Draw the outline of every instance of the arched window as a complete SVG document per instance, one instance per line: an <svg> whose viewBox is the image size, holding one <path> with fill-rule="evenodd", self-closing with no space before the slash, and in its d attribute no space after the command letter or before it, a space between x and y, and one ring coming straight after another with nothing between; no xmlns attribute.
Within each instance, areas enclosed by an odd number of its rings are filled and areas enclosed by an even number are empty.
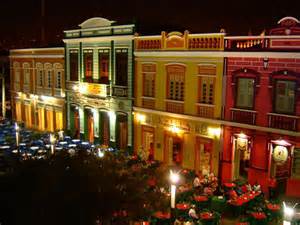
<svg viewBox="0 0 300 225"><path fill-rule="evenodd" d="M155 97L155 82L156 68L156 64L150 63L146 63L142 65L143 86L143 96L146 97Z"/></svg>
<svg viewBox="0 0 300 225"><path fill-rule="evenodd" d="M63 71L63 67L61 63L55 63L54 66L55 82L55 88L59 88L58 89L62 88L62 81Z"/></svg>
<svg viewBox="0 0 300 225"><path fill-rule="evenodd" d="M44 67L45 67L46 82L46 86L47 88L51 88L52 86L52 72L53 74L52 64L48 63L46 63Z"/></svg>
<svg viewBox="0 0 300 225"><path fill-rule="evenodd" d="M37 63L36 65L37 77L36 75L37 83L36 81L37 85L37 86L42 87L44 86L44 74L43 67L42 63Z"/></svg>
<svg viewBox="0 0 300 225"><path fill-rule="evenodd" d="M169 66L168 64L166 68L167 72L167 98L171 100L184 101L185 81L185 66L177 64L170 64Z"/></svg>
<svg viewBox="0 0 300 225"><path fill-rule="evenodd" d="M29 63L23 63L23 73L24 85L29 85L30 83L30 67Z"/></svg>

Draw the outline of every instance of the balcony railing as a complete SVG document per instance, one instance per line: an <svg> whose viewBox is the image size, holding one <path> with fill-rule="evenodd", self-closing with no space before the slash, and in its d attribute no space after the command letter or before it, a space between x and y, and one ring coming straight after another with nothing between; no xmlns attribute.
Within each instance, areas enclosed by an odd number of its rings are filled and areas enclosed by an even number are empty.
<svg viewBox="0 0 300 225"><path fill-rule="evenodd" d="M204 104L198 103L197 106L197 115L201 117L209 118L213 118L214 116L214 110L215 106L213 105Z"/></svg>
<svg viewBox="0 0 300 225"><path fill-rule="evenodd" d="M293 131L297 131L297 123L299 119L299 117L297 116L293 116L280 114L272 113L268 113L268 115L269 127L279 129L289 130Z"/></svg>
<svg viewBox="0 0 300 225"><path fill-rule="evenodd" d="M165 100L167 101L166 104L166 111L169 112L183 114L184 112L184 102L175 101L171 100Z"/></svg>
<svg viewBox="0 0 300 225"><path fill-rule="evenodd" d="M155 99L153 98L142 97L142 106L145 108L154 109L155 107Z"/></svg>
<svg viewBox="0 0 300 225"><path fill-rule="evenodd" d="M116 85L112 87L112 94L113 96L122 97L127 97L128 95L128 87L126 86L116 86Z"/></svg>
<svg viewBox="0 0 300 225"><path fill-rule="evenodd" d="M256 124L256 116L257 112L252 110L247 110L235 108L231 108L231 121L233 122L249 124L254 125Z"/></svg>

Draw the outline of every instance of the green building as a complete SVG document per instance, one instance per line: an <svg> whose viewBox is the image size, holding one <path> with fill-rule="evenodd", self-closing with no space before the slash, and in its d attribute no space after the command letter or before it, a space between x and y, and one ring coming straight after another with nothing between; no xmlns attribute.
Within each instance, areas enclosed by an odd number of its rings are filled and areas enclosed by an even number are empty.
<svg viewBox="0 0 300 225"><path fill-rule="evenodd" d="M132 130L133 72L133 49L134 25L111 25L115 22L103 18L95 17L87 20L80 24L78 29L65 31L65 39L64 37L66 60L67 127L75 136L83 138L90 142L123 149L131 148L132 144Z"/></svg>

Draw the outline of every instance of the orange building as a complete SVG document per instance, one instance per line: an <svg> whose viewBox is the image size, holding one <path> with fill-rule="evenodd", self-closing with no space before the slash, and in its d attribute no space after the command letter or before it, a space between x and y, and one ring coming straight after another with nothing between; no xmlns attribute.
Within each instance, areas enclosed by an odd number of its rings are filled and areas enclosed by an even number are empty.
<svg viewBox="0 0 300 225"><path fill-rule="evenodd" d="M27 128L36 129L42 131L53 131L65 129L65 107L64 54L64 48L39 48L37 49L18 49L10 51L11 91L12 111L13 119L19 122L23 122Z"/></svg>

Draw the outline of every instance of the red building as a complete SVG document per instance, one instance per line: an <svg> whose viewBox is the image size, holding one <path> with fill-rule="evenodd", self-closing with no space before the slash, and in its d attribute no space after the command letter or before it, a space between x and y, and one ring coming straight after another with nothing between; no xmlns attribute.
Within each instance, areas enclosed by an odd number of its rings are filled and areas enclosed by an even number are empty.
<svg viewBox="0 0 300 225"><path fill-rule="evenodd" d="M245 178L252 184L258 182L262 187L263 191L267 192L271 177L277 179L277 190L291 196L300 196L300 135L299 131L300 125L299 119L300 111L300 22L292 17L285 17L278 22L278 27L271 29L268 33L257 36L225 36L225 65L226 87L223 94L225 103L224 108L223 151L221 155L221 177L223 181Z"/></svg>

